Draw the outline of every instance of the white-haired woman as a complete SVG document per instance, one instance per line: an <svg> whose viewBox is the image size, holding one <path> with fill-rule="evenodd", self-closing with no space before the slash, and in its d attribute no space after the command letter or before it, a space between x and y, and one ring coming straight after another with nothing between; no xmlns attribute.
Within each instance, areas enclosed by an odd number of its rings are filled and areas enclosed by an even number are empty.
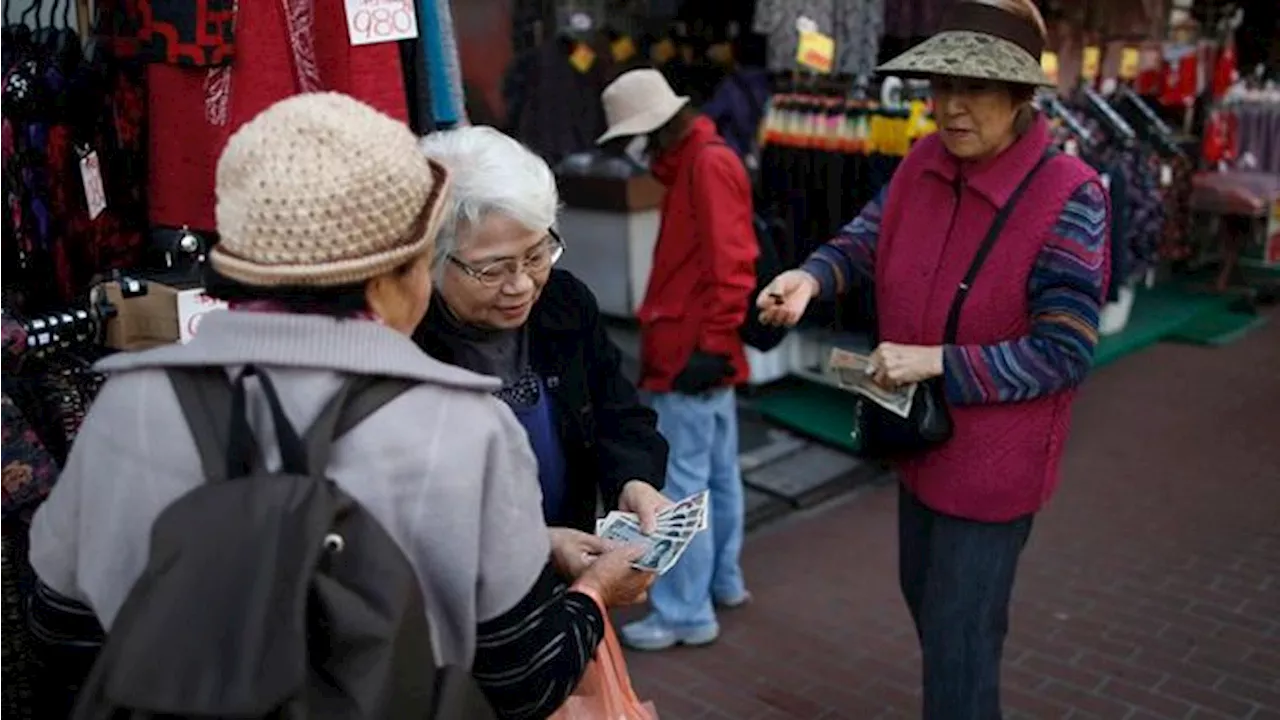
<svg viewBox="0 0 1280 720"><path fill-rule="evenodd" d="M668 449L656 426L656 415L640 403L634 385L620 373L620 352L606 335L592 291L568 272L552 268L566 248L555 229L559 201L555 178L547 163L514 139L490 127L476 126L431 134L420 143L427 156L450 169L453 187L436 247L436 298L413 338L433 357L504 381L499 393L525 428L539 464L544 518L553 529L553 554L565 579L577 577L604 548L593 534L599 495L607 506L637 513L646 529L653 528L655 514L670 502L661 495Z"/></svg>

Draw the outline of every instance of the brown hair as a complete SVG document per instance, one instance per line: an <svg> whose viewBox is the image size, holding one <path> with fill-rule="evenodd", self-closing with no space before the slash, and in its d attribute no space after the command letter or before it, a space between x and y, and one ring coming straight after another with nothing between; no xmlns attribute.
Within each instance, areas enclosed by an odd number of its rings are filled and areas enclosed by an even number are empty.
<svg viewBox="0 0 1280 720"><path fill-rule="evenodd" d="M1047 43L1048 35L1047 26L1040 11L1031 0L964 0L968 2L986 5L998 8L1030 22L1038 31L1042 41Z"/></svg>

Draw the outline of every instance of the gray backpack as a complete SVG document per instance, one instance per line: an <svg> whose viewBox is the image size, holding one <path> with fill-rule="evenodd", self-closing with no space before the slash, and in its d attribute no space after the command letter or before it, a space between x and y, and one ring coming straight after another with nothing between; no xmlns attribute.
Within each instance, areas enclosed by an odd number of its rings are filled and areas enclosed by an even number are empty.
<svg viewBox="0 0 1280 720"><path fill-rule="evenodd" d="M169 369L169 376L199 449L207 482L166 507L153 525L148 565L126 599L76 704L75 720L186 718L413 718L489 718L493 715L466 669L437 666L418 578L404 554L375 518L324 474L334 440L414 385L408 381L361 376L348 380L302 437L289 424L269 375L250 365L232 383L220 367ZM257 377L269 403L283 464L279 473L258 471L256 442L245 413L247 377Z"/></svg>

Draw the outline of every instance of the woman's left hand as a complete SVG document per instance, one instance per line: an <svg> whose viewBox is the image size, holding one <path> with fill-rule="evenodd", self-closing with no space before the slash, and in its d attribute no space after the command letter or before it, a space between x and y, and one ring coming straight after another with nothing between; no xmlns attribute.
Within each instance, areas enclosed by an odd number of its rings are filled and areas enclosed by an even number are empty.
<svg viewBox="0 0 1280 720"><path fill-rule="evenodd" d="M673 503L649 483L641 480L630 480L624 485L619 501L619 510L634 513L638 516L642 532L648 534L656 530L658 513Z"/></svg>
<svg viewBox="0 0 1280 720"><path fill-rule="evenodd" d="M943 348L939 346L924 346L906 345L884 342L875 349L870 358L871 365L874 370L873 379L880 386L889 389L894 389L903 385L921 382L943 374Z"/></svg>
<svg viewBox="0 0 1280 720"><path fill-rule="evenodd" d="M601 555L615 547L614 542L570 528L549 527L552 563L561 576L569 580L575 580Z"/></svg>

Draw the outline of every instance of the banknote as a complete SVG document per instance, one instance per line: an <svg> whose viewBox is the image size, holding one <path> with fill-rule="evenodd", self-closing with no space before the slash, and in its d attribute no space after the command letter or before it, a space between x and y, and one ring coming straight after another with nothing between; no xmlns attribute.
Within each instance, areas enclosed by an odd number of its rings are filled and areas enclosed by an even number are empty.
<svg viewBox="0 0 1280 720"><path fill-rule="evenodd" d="M904 418L909 416L912 402L917 387L914 383L905 385L895 390L886 389L874 382L872 364L869 357L838 348L833 348L828 359L828 374L834 377L841 388L863 396L890 411Z"/></svg>

